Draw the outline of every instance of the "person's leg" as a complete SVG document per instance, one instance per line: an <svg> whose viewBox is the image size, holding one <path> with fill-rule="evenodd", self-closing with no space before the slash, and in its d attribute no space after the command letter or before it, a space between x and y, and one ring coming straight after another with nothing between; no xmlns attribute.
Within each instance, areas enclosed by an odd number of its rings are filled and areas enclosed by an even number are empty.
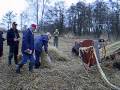
<svg viewBox="0 0 120 90"><path fill-rule="evenodd" d="M75 55L76 54L75 51L75 47L73 45L72 50L72 54Z"/></svg>
<svg viewBox="0 0 120 90"><path fill-rule="evenodd" d="M35 64L35 59L33 55L30 55L29 58L30 61L29 66L29 71L32 72L33 70L33 68Z"/></svg>
<svg viewBox="0 0 120 90"><path fill-rule="evenodd" d="M39 62L40 56L40 52L35 50L35 67L36 69L40 67L40 60Z"/></svg>
<svg viewBox="0 0 120 90"><path fill-rule="evenodd" d="M11 61L13 57L14 51L14 46L9 46L9 53L8 60L8 64L11 65Z"/></svg>
<svg viewBox="0 0 120 90"><path fill-rule="evenodd" d="M3 51L3 47L0 47L0 64L2 61Z"/></svg>
<svg viewBox="0 0 120 90"><path fill-rule="evenodd" d="M56 38L56 46L58 49L58 38Z"/></svg>
<svg viewBox="0 0 120 90"><path fill-rule="evenodd" d="M54 46L56 47L55 37L54 40Z"/></svg>
<svg viewBox="0 0 120 90"><path fill-rule="evenodd" d="M54 42L55 40L55 46L57 49L57 38L56 36Z"/></svg>
<svg viewBox="0 0 120 90"><path fill-rule="evenodd" d="M15 45L14 50L14 59L16 66L18 63L17 57L18 55L18 49L19 51L18 46L19 45Z"/></svg>
<svg viewBox="0 0 120 90"><path fill-rule="evenodd" d="M20 73L20 67L21 69L23 65L26 64L28 59L29 59L28 55L23 54L22 58L22 62L21 60L20 64L17 65L16 69L16 73Z"/></svg>
<svg viewBox="0 0 120 90"><path fill-rule="evenodd" d="M2 55L0 58L0 63L2 63Z"/></svg>

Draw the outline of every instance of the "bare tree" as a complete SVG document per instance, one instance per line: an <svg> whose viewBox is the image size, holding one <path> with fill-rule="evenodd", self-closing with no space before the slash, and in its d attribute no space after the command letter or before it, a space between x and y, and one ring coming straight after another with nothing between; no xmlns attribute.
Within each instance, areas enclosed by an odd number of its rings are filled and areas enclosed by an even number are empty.
<svg viewBox="0 0 120 90"><path fill-rule="evenodd" d="M44 17L43 19L44 15L45 7L47 2L49 2L49 0L25 0L28 2L30 11L31 11L30 14L32 14L28 16L32 17L33 21L35 21L37 25L38 26L43 23L43 21ZM37 28L39 29L39 27ZM38 31L39 31L40 30L38 30Z"/></svg>
<svg viewBox="0 0 120 90"><path fill-rule="evenodd" d="M49 2L49 0L42 0L42 9L41 22L41 31L43 28L42 29L43 25L44 19L44 14L45 10L46 6L45 8L47 2Z"/></svg>
<svg viewBox="0 0 120 90"><path fill-rule="evenodd" d="M64 2L60 1L62 2L56 2L54 6L49 7L49 8L45 14L45 20L46 20L48 24L54 24L54 27L52 29L58 28L61 35L64 31L64 25L65 11Z"/></svg>
<svg viewBox="0 0 120 90"><path fill-rule="evenodd" d="M21 30L22 30L24 26L28 24L30 20L29 13L27 11L28 10L23 11L20 15L21 28Z"/></svg>
<svg viewBox="0 0 120 90"><path fill-rule="evenodd" d="M17 15L12 12L14 11L10 11L6 13L4 17L3 15L3 22L7 24L8 26L8 31L10 29L11 25L11 24L14 20L16 16Z"/></svg>

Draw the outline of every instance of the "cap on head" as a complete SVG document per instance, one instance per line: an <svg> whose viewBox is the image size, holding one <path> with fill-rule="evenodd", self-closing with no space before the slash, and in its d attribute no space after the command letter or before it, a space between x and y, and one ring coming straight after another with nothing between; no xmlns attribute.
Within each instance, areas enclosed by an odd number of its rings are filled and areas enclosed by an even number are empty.
<svg viewBox="0 0 120 90"><path fill-rule="evenodd" d="M34 27L36 30L36 25L35 24L31 24L31 27Z"/></svg>
<svg viewBox="0 0 120 90"><path fill-rule="evenodd" d="M14 22L11 24L16 26L17 24L18 23Z"/></svg>

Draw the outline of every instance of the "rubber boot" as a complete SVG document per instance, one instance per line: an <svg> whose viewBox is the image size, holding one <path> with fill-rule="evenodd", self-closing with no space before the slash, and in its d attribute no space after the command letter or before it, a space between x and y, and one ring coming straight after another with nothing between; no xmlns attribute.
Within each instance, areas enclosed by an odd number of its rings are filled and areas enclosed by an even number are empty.
<svg viewBox="0 0 120 90"><path fill-rule="evenodd" d="M22 68L24 64L18 64L16 67L16 73L20 73L20 68Z"/></svg>
<svg viewBox="0 0 120 90"><path fill-rule="evenodd" d="M8 65L11 65L12 56L9 56L8 59Z"/></svg>
<svg viewBox="0 0 120 90"><path fill-rule="evenodd" d="M17 66L18 62L17 58L14 59L14 60L14 61Z"/></svg>
<svg viewBox="0 0 120 90"><path fill-rule="evenodd" d="M40 65L41 66L40 62L39 62L35 64L35 69L39 69Z"/></svg>
<svg viewBox="0 0 120 90"><path fill-rule="evenodd" d="M29 65L29 71L32 72L33 72L33 69L34 63L30 62Z"/></svg>

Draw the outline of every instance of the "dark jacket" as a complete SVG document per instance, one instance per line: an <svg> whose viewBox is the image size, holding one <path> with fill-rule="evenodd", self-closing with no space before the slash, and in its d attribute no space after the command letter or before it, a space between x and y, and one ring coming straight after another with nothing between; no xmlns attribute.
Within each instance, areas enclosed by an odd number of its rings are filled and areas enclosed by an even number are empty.
<svg viewBox="0 0 120 90"><path fill-rule="evenodd" d="M80 43L75 43L75 44L72 48L72 53L74 53L77 57L79 54L79 48L81 47Z"/></svg>
<svg viewBox="0 0 120 90"><path fill-rule="evenodd" d="M5 39L3 37L3 33L4 32L0 31L0 47L3 47L3 42Z"/></svg>
<svg viewBox="0 0 120 90"><path fill-rule="evenodd" d="M14 38L18 38L16 39L20 38L20 36L17 29L15 30L12 29L12 27L9 31L8 29L7 36L7 44L10 45L14 45L19 44L19 41L14 41Z"/></svg>
<svg viewBox="0 0 120 90"><path fill-rule="evenodd" d="M48 36L46 35L42 35L40 36L36 36L34 40L34 47L36 51L42 52L42 48L44 45L44 49L47 54L48 52Z"/></svg>
<svg viewBox="0 0 120 90"><path fill-rule="evenodd" d="M30 29L28 28L27 30L23 31L22 45L22 53L26 54L25 51L25 50L29 49L32 50L32 54L34 51L34 35Z"/></svg>

